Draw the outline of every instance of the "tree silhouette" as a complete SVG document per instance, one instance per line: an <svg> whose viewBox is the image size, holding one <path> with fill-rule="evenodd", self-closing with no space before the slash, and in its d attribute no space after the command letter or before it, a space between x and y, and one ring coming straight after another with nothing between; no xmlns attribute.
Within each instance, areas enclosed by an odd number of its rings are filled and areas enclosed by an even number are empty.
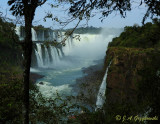
<svg viewBox="0 0 160 124"><path fill-rule="evenodd" d="M28 124L29 122L29 88L30 70L31 63L32 45L32 36L31 32L32 22L33 21L35 12L37 7L42 5L47 1L45 0L9 0L8 3L11 7L10 10L11 10L13 15L18 16L24 16L25 22L25 39L22 46L23 50L24 62L23 60L24 70L24 77L23 81L24 85L24 124Z"/></svg>

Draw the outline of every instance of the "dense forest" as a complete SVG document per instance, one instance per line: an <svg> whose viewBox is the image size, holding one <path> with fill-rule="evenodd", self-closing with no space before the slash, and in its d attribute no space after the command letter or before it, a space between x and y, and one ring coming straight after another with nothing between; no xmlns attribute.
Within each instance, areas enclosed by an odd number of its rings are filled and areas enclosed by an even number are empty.
<svg viewBox="0 0 160 124"><path fill-rule="evenodd" d="M1 17L0 22L0 28L1 26L0 33L0 100L1 98L0 107L0 122L2 123L11 122L15 122L20 120L22 113L21 109L22 107L22 99L23 101L22 92L22 52L21 47L14 42L13 43L13 39L14 37L15 41L18 41L18 37L15 33L15 25L11 23L5 22Z"/></svg>
<svg viewBox="0 0 160 124"><path fill-rule="evenodd" d="M149 22L142 26L139 26L135 24L134 26L127 26L124 28L124 32L118 37L113 39L111 43L109 44L110 48L111 46L126 47L139 48L160 47L160 29L159 31L160 27L160 20L158 19L153 19L153 23Z"/></svg>

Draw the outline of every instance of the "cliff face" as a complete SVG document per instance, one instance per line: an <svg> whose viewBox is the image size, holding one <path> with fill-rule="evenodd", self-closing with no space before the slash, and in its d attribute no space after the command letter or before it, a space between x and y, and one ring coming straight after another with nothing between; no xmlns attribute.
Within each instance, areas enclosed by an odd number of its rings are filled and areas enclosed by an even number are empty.
<svg viewBox="0 0 160 124"><path fill-rule="evenodd" d="M110 67L108 72L107 83L107 88L106 92L107 96L107 102L110 103L114 103L118 102L121 103L124 101L128 102L137 103L137 97L139 88L138 87L142 80L142 76L139 73L139 71L143 69L147 64L149 67L153 58L153 53L159 53L154 51L156 50L149 48L151 49L147 49L129 48L119 48L109 47L106 53L105 66L107 66L110 60L112 63Z"/></svg>

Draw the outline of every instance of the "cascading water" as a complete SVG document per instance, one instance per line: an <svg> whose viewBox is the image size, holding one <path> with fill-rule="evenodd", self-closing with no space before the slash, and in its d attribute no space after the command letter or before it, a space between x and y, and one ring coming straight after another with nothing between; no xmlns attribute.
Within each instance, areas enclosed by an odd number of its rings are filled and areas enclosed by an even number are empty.
<svg viewBox="0 0 160 124"><path fill-rule="evenodd" d="M56 47L49 45L46 47L42 42L46 40L51 41L55 41L60 42L65 36L65 32L56 31L50 30L37 30L35 31L32 27L32 40L35 41L34 43L36 47L35 49L34 47L35 58L36 56L37 67L42 68L53 68L56 66L57 68L57 65L61 66L63 66L58 64L64 63L62 64L66 63L64 61L62 62L64 54L65 52L65 56L72 58L75 56L82 59L100 59L103 55L104 57L105 50L109 39L111 39L115 36L113 34L107 35L109 36L97 34L79 34L80 36L81 41L80 42L77 38L73 39L72 36L67 39L65 47L63 47L60 45L59 45ZM24 39L24 36L22 28L18 27L16 27L16 31L20 38L20 39ZM73 38L74 37L78 34L73 34ZM42 43L43 44L43 48L42 45ZM35 63L34 67L36 65Z"/></svg>
<svg viewBox="0 0 160 124"><path fill-rule="evenodd" d="M31 30L32 34L32 41L37 41L38 39L37 40L37 35L36 31L32 28Z"/></svg>
<svg viewBox="0 0 160 124"><path fill-rule="evenodd" d="M45 51L45 62L43 62L47 65L51 65L50 64L49 54L47 49L45 45L44 47Z"/></svg>
<svg viewBox="0 0 160 124"><path fill-rule="evenodd" d="M36 52L36 57L38 65L38 67L43 67L44 65L43 61L42 52L41 44L39 43L36 44L37 50L34 51L36 51L35 54Z"/></svg>
<svg viewBox="0 0 160 124"><path fill-rule="evenodd" d="M23 31L21 27L16 27L15 30L16 34L19 36L19 40L24 40L24 29Z"/></svg>
<svg viewBox="0 0 160 124"><path fill-rule="evenodd" d="M16 34L20 37L20 32L21 34L20 27L16 27L15 30Z"/></svg>
<svg viewBox="0 0 160 124"><path fill-rule="evenodd" d="M36 50L35 49L35 54L37 59L37 63L39 67L42 67L43 65L42 59L41 58Z"/></svg>
<svg viewBox="0 0 160 124"><path fill-rule="evenodd" d="M111 62L110 62L107 68L104 76L101 84L99 90L97 97L96 105L96 109L95 110L101 109L102 108L105 101L105 95L107 83L106 82L107 78L108 70L111 64Z"/></svg>
<svg viewBox="0 0 160 124"><path fill-rule="evenodd" d="M37 61L37 66L40 68L54 68L57 64L58 63L60 62L60 58L62 57L62 51L57 48L54 48L56 47L50 45L48 48L41 43L36 43L36 47L35 54ZM42 44L44 49L43 51L42 49Z"/></svg>
<svg viewBox="0 0 160 124"><path fill-rule="evenodd" d="M51 68L57 65L58 62L59 64L60 58L64 57L63 56L63 50L59 48L57 48L53 46L49 45L49 47L47 47L44 45L43 44L43 41L48 40L46 41L51 41L56 40L58 43L62 38L62 36L60 38L60 34L61 35L63 34L59 32L55 32L51 30L46 30L48 31L44 30L36 31L32 28L31 30L32 34L32 40L36 47L34 50L35 55L37 62L37 67L42 68ZM20 40L23 40L25 35L20 35L23 34L23 31L21 27L16 27L15 32L16 30L17 35L18 35ZM56 36L57 34L58 36ZM43 46L42 48L42 44Z"/></svg>
<svg viewBox="0 0 160 124"><path fill-rule="evenodd" d="M53 65L55 65L56 67L56 65L59 60L59 57L58 59L56 48L55 48L52 46L50 46L51 52L52 61Z"/></svg>

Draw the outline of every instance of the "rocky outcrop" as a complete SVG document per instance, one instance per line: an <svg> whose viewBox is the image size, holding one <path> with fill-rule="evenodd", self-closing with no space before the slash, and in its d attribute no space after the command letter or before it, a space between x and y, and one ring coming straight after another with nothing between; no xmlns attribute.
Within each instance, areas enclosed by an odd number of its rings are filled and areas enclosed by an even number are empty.
<svg viewBox="0 0 160 124"><path fill-rule="evenodd" d="M34 73L31 72L30 75L30 80L32 83L36 83L37 80L44 77L44 75L41 75ZM42 81L41 85L43 83Z"/></svg>
<svg viewBox="0 0 160 124"><path fill-rule="evenodd" d="M112 62L108 72L107 83L107 88L106 92L107 96L107 102L110 103L114 103L118 102L121 103L124 101L128 102L137 103L137 93L138 89L137 87L139 82L141 82L142 78L139 74L139 72L145 65L150 64L150 63L153 58L152 59L152 54L159 50L151 49L153 48L148 49L128 48L121 48L109 47L106 53L105 65L106 67L111 60Z"/></svg>

